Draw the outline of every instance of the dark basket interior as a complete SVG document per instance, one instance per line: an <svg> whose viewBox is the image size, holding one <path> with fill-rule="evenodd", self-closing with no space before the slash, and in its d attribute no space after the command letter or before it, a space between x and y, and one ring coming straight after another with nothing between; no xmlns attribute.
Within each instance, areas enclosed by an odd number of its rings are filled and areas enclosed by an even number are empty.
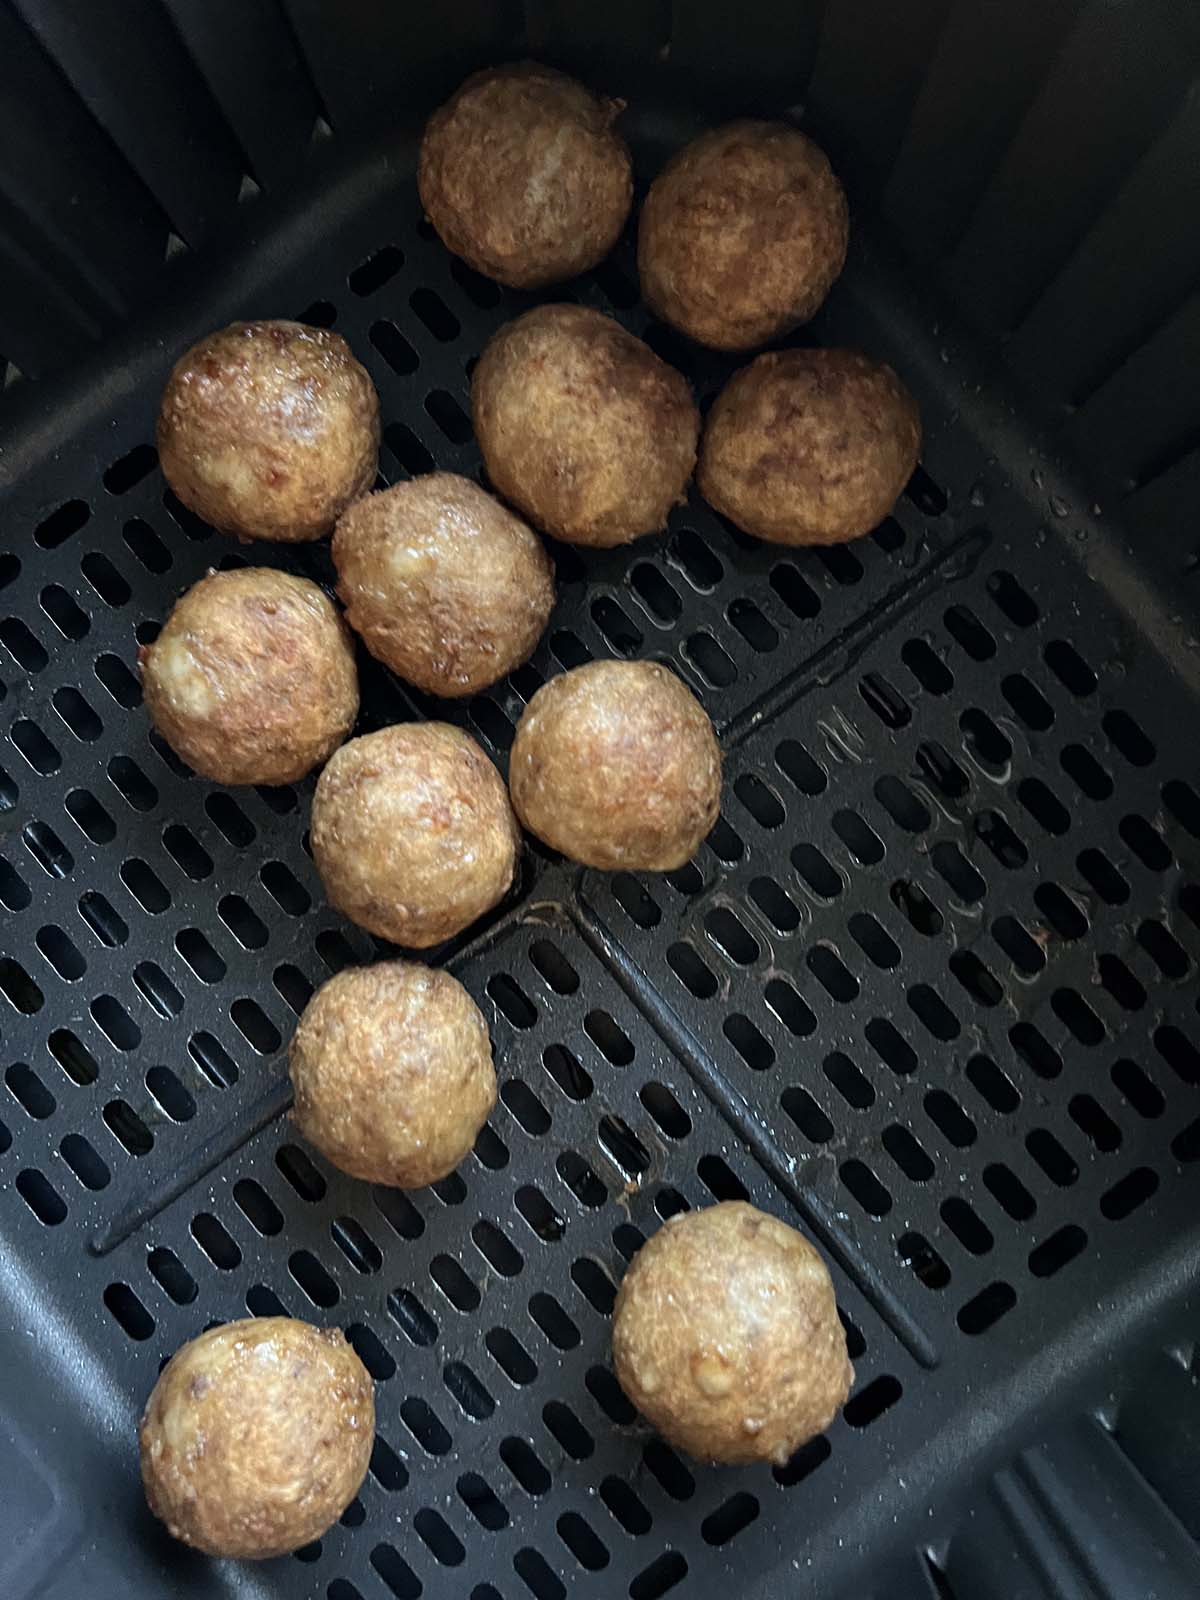
<svg viewBox="0 0 1200 1600"><path fill-rule="evenodd" d="M609 4L600 19L560 2L427 8L138 0L127 33L91 11L25 0L0 14L0 76L21 83L0 168L5 550L0 556L0 1045L0 1332L9 1375L0 1430L10 1468L0 1578L5 1597L161 1593L359 1600L748 1593L901 1598L1197 1594L1195 1278L1200 1112L1200 785L1197 737L1198 138L1195 18L1172 4L765 6ZM850 548L796 553L745 540L694 496L662 538L595 555L557 547L560 604L534 660L493 691L451 709L503 768L520 708L547 675L602 654L665 659L705 700L728 752L723 817L693 865L658 879L575 871L528 848L518 891L486 927L441 953L486 1009L496 1048L502 1103L458 1175L408 1197L352 1183L297 1146L283 1117L282 1047L315 984L382 949L325 908L305 845L310 788L226 791L191 777L146 727L134 666L176 594L211 565L275 562L329 582L325 548L237 550L166 494L149 439L164 370L184 343L233 315L296 315L344 333L383 398L385 480L440 467L476 474L468 373L487 335L529 303L454 263L419 217L410 131L467 66L529 51L624 92L641 177L701 121L733 111L804 114L848 175L857 227L849 271L805 340L863 345L905 374L927 419L925 459L893 519ZM680 1460L631 1415L607 1364L613 1287L640 1240L679 1207L745 1194L810 1231L831 1260L859 1379L842 1418L783 1470L713 1471ZM378 1381L380 1443L361 1495L321 1544L257 1569L209 1563L170 1543L140 1501L135 1418L165 1356L212 1320L280 1310L345 1326ZM650 323L638 300L631 242L563 295L614 313L687 374L704 405L734 366ZM363 730L435 710L365 658Z"/></svg>

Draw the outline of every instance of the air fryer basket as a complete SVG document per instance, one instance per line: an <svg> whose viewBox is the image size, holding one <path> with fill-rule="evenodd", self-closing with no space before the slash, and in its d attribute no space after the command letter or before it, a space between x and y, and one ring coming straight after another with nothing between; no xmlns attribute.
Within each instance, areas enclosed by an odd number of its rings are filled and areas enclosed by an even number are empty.
<svg viewBox="0 0 1200 1600"><path fill-rule="evenodd" d="M0 1583L5 1600L137 1593L362 1599L710 1595L1191 1597L1200 1591L1196 1371L1200 1034L1200 657L1196 652L1200 215L1195 16L1171 3L829 0L827 7L712 3L428 7L154 0L105 9L23 0L0 14L12 133L0 155L0 344L13 362L2 415L0 820L0 1336L6 1481ZM381 390L384 476L480 468L468 417L469 369L490 332L529 303L455 263L421 219L411 172L421 115L473 64L529 52L623 93L642 179L695 127L731 112L802 115L848 177L856 230L849 270L805 340L862 345L904 373L927 420L924 460L893 519L849 548L791 552L746 540L693 496L663 537L610 553L556 548L561 598L534 660L490 693L451 708L503 768L520 708L547 675L601 655L663 658L702 696L728 753L722 819L694 863L664 877L603 876L526 849L519 888L487 925L440 953L486 1009L502 1100L460 1173L417 1195L371 1189L330 1170L289 1131L282 1050L305 998L332 971L383 949L325 907L304 834L311 787L227 791L191 776L147 728L134 663L177 593L211 565L275 562L329 583L326 548L238 548L189 516L165 490L150 441L164 371L191 338L238 315L294 315L343 332ZM640 1241L676 1210L743 1194L807 1230L830 1259L858 1378L841 1418L783 1469L713 1470L680 1459L632 1415L607 1360L614 1286ZM344 1326L378 1382L379 1442L361 1495L321 1543L257 1568L209 1562L172 1543L142 1504L135 1419L166 1355L212 1321L279 1310ZM638 300L631 240L565 295L615 314L685 372L706 404L734 365L653 325ZM435 710L365 657L363 729Z"/></svg>

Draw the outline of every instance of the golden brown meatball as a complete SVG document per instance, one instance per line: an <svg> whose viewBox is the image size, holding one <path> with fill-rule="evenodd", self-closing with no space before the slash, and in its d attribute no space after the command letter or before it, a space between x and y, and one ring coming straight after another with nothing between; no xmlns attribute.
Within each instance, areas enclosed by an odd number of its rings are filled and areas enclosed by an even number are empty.
<svg viewBox="0 0 1200 1600"><path fill-rule="evenodd" d="M567 304L538 307L502 327L485 348L471 381L474 429L493 485L543 531L574 544L610 547L664 527L671 507L682 501L695 461L700 418L685 379L615 321L593 310Z"/></svg>
<svg viewBox="0 0 1200 1600"><path fill-rule="evenodd" d="M597 661L554 677L534 694L520 720L511 753L510 788L516 813L525 827L567 857L596 868L653 871L676 869L691 858L715 822L720 804L721 756L710 718L685 685L669 669L651 662Z"/></svg>
<svg viewBox="0 0 1200 1600"><path fill-rule="evenodd" d="M316 1539L338 1519L364 1481L373 1447L375 1422L374 1393L370 1377L339 1329L320 1329L286 1316L237 1321L211 1329L181 1347L163 1370L151 1394L140 1425L141 1472L149 1507L173 1536L211 1555L260 1560L287 1553Z"/></svg>
<svg viewBox="0 0 1200 1600"><path fill-rule="evenodd" d="M155 727L176 753L200 775L228 784L281 784L296 781L325 760L350 732L360 704L355 659L349 635L334 605L313 582L270 568L251 568L207 574L179 599L154 643L139 652L144 702Z"/></svg>
<svg viewBox="0 0 1200 1600"><path fill-rule="evenodd" d="M302 1134L341 1170L366 1181L407 1189L422 1187L443 1178L464 1159L496 1101L496 1079L487 1027L482 1014L462 985L450 974L415 963L395 960L339 973L318 989L304 1010L290 1047L289 1066L295 1093L294 1119Z"/></svg>
<svg viewBox="0 0 1200 1600"><path fill-rule="evenodd" d="M782 123L739 120L701 135L672 158L649 189L639 223L638 263L644 300L653 312L697 341L723 350L749 349L778 337L813 316L842 269L847 247L848 219L845 195L823 152L800 132Z"/></svg>
<svg viewBox="0 0 1200 1600"><path fill-rule="evenodd" d="M763 354L733 376L712 406L702 442L697 482L704 499L745 532L765 540L792 545L826 545L850 540L872 531L891 512L917 464L921 441L920 416L915 402L891 368L851 350L817 349Z"/></svg>
<svg viewBox="0 0 1200 1600"><path fill-rule="evenodd" d="M635 1255L618 1293L612 1326L615 1373L629 1398L666 1439L698 1460L728 1463L786 1462L801 1445L827 1428L845 1400L854 1377L828 1271L820 1255L801 1233L745 1202L734 1201L674 1216Z"/></svg>
<svg viewBox="0 0 1200 1600"><path fill-rule="evenodd" d="M446 697L466 696L493 683L528 658L545 628L555 601L553 565L538 537L528 526L468 478L437 471L361 499L340 517L332 547L347 619L375 656L406 680L431 693Z"/></svg>
<svg viewBox="0 0 1200 1600"><path fill-rule="evenodd" d="M311 839L314 859L330 901L344 915L380 937L417 949L432 946L459 932L498 903L511 885L516 868L519 833L502 778L472 738L450 725L432 722L400 724L349 741L327 765L318 780L312 808Z"/></svg>
<svg viewBox="0 0 1200 1600"><path fill-rule="evenodd" d="M164 478L182 503L214 527L244 540L256 538L290 542L314 540L327 534L343 509L370 488L376 474L380 431L378 397L371 380L339 334L289 321L239 322L205 337L185 352L172 371L162 397L157 426L157 445Z"/></svg>
<svg viewBox="0 0 1200 1600"><path fill-rule="evenodd" d="M571 278L600 262L615 245L633 200L628 148L613 127L624 103L598 97L576 81L550 68L527 63L485 70L470 77L428 122L419 152L418 185L422 205L445 246L477 270L511 287L532 288Z"/></svg>

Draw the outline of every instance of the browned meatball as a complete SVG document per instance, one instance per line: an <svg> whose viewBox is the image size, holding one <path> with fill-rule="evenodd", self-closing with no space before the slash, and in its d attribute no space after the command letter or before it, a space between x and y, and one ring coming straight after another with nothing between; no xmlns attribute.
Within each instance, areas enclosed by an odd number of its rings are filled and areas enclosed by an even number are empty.
<svg viewBox="0 0 1200 1600"><path fill-rule="evenodd" d="M486 346L471 381L474 426L488 473L497 490L546 532L573 544L613 547L664 527L671 507L682 500L694 463L700 418L686 381L633 335L599 312L569 304L538 307L501 328Z"/></svg>
<svg viewBox="0 0 1200 1600"><path fill-rule="evenodd" d="M527 63L485 70L470 77L428 122L419 152L418 185L422 205L444 244L475 269L512 287L533 288L573 277L600 262L615 245L633 200L628 148L613 127L624 103L598 97L576 81L550 68Z"/></svg>
<svg viewBox="0 0 1200 1600"><path fill-rule="evenodd" d="M327 535L343 508L369 489L376 475L380 432L378 396L370 378L339 334L289 321L239 322L205 337L183 354L171 373L161 401L156 441L164 477L181 502L216 528L241 538L304 542Z"/></svg>
<svg viewBox="0 0 1200 1600"><path fill-rule="evenodd" d="M459 932L498 903L510 886L516 869L519 832L501 776L472 738L450 725L432 722L400 724L349 741L329 762L318 781L312 807L311 838L314 859L331 903L347 917L382 938L417 949L432 946Z"/></svg>
<svg viewBox="0 0 1200 1600"><path fill-rule="evenodd" d="M613 1351L616 1376L632 1402L670 1442L699 1460L729 1463L786 1462L799 1446L827 1428L847 1396L854 1376L828 1270L819 1254L801 1233L745 1202L735 1201L672 1217L635 1255L618 1293L613 1322Z"/></svg>
<svg viewBox="0 0 1200 1600"><path fill-rule="evenodd" d="M553 565L540 540L527 525L468 478L437 471L364 498L346 511L338 522L332 553L339 575L339 592L352 627L361 635L372 654L405 679L428 692L446 697L466 696L493 683L528 658L546 626L554 603Z"/></svg>
<svg viewBox="0 0 1200 1600"><path fill-rule="evenodd" d="M640 217L638 259L643 298L656 314L702 344L738 351L768 342L813 317L842 269L847 247L848 219L845 195L823 152L800 132L782 123L740 120L702 134L670 160L651 187Z"/></svg>
<svg viewBox="0 0 1200 1600"><path fill-rule="evenodd" d="M251 568L207 574L179 599L154 643L139 652L144 702L155 726L175 752L200 775L228 784L281 784L296 781L325 760L349 733L359 708L358 684L352 642L336 608L315 583L270 568Z"/></svg>
<svg viewBox="0 0 1200 1600"><path fill-rule="evenodd" d="M313 1541L335 1523L364 1481L374 1443L375 1413L372 1381L340 1330L326 1330L283 1316L237 1321L208 1330L179 1349L162 1372L150 1396L140 1426L141 1471L149 1507L175 1537L211 1555L259 1560L284 1554Z"/></svg>
<svg viewBox="0 0 1200 1600"><path fill-rule="evenodd" d="M596 868L653 871L676 869L692 857L718 817L722 759L711 721L695 697L671 671L653 662L592 662L552 679L535 693L521 718L511 752L510 787L514 806L523 825L552 847L572 859Z"/></svg>
<svg viewBox="0 0 1200 1600"><path fill-rule="evenodd" d="M763 354L733 376L712 406L702 442L697 481L705 500L745 532L765 540L792 545L826 545L850 540L872 531L892 510L916 466L921 444L920 416L915 402L890 367L850 350L818 349Z"/></svg>
<svg viewBox="0 0 1200 1600"><path fill-rule="evenodd" d="M482 1014L462 985L447 972L405 961L395 960L339 973L318 989L304 1010L290 1047L290 1072L295 1091L294 1119L302 1134L340 1169L366 1181L412 1190L445 1178L466 1156L496 1100L496 1079L487 1027Z"/></svg>

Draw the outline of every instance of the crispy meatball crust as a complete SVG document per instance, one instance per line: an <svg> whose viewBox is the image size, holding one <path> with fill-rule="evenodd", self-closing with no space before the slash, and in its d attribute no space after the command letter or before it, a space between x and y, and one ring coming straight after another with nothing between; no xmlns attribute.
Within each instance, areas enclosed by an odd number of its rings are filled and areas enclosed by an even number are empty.
<svg viewBox="0 0 1200 1600"><path fill-rule="evenodd" d="M854 1377L828 1271L822 1258L801 1233L747 1203L737 1200L674 1216L638 1251L619 1289L612 1325L615 1373L630 1400L670 1442L699 1460L729 1463L786 1462L798 1447L827 1428L847 1396Z"/></svg>
<svg viewBox="0 0 1200 1600"><path fill-rule="evenodd" d="M716 821L720 802L721 754L709 716L685 685L669 669L651 662L598 661L583 665L550 680L534 694L520 720L511 753L509 790L522 825L569 858L600 869L657 871L678 868L691 858Z"/></svg>
<svg viewBox="0 0 1200 1600"><path fill-rule="evenodd" d="M336 608L315 583L274 569L250 568L207 574L179 599L154 643L139 652L144 702L154 725L179 756L200 775L227 784L281 784L296 781L328 758L352 728L360 702L352 642Z"/></svg>
<svg viewBox="0 0 1200 1600"><path fill-rule="evenodd" d="M369 489L376 476L380 433L378 397L372 381L338 333L283 320L235 323L202 339L181 356L167 381L157 421L157 445L164 478L182 503L214 527L244 540L256 538L289 542L314 540L327 534L344 508Z"/></svg>
<svg viewBox="0 0 1200 1600"><path fill-rule="evenodd" d="M463 986L449 973L406 961L395 960L340 972L317 990L302 1014L290 1048L289 1065L295 1092L294 1119L301 1133L341 1170L367 1181L411 1190L445 1178L465 1157L496 1100L496 1078L487 1028L482 1014Z"/></svg>
<svg viewBox="0 0 1200 1600"><path fill-rule="evenodd" d="M418 185L422 206L444 244L476 270L514 288L533 288L571 278L600 262L615 245L631 206L632 181L629 151L613 127L624 103L598 97L575 80L549 68L527 63L481 71L469 78L429 120L419 152Z"/></svg>
<svg viewBox="0 0 1200 1600"><path fill-rule="evenodd" d="M824 545L848 541L872 531L892 510L917 464L922 439L918 406L891 368L850 349L811 349L762 354L732 377L712 406L702 442L697 482L704 499L749 535L788 545Z"/></svg>
<svg viewBox="0 0 1200 1600"><path fill-rule="evenodd" d="M374 1440L375 1416L373 1382L340 1330L319 1329L286 1316L236 1321L204 1332L176 1351L152 1391L140 1424L141 1473L149 1507L174 1537L211 1555L260 1560L290 1552L323 1534L346 1509L366 1475Z"/></svg>
<svg viewBox="0 0 1200 1600"><path fill-rule="evenodd" d="M338 751L319 777L312 806L311 839L314 859L331 903L344 915L380 937L414 948L430 947L458 933L498 903L511 885L516 868L519 832L502 778L473 739L448 724L430 722L400 724L351 740Z"/></svg>
<svg viewBox="0 0 1200 1600"><path fill-rule="evenodd" d="M499 492L545 532L575 544L610 548L664 527L671 507L682 501L694 464L700 417L685 379L618 323L595 310L569 305L549 305L533 309L501 328L485 347L472 379L473 422L489 477Z"/></svg>
<svg viewBox="0 0 1200 1600"><path fill-rule="evenodd" d="M553 565L539 538L526 524L468 478L437 471L361 499L340 517L331 550L339 575L338 591L351 626L361 635L371 653L406 680L432 694L450 698L471 694L493 683L529 658L546 626L555 600Z"/></svg>
<svg viewBox="0 0 1200 1600"><path fill-rule="evenodd" d="M844 193L823 152L801 132L778 122L736 121L703 134L671 158L650 188L639 222L638 263L644 300L656 314L702 344L725 350L749 349L778 337L813 316L841 272L848 244L848 212Z"/></svg>

